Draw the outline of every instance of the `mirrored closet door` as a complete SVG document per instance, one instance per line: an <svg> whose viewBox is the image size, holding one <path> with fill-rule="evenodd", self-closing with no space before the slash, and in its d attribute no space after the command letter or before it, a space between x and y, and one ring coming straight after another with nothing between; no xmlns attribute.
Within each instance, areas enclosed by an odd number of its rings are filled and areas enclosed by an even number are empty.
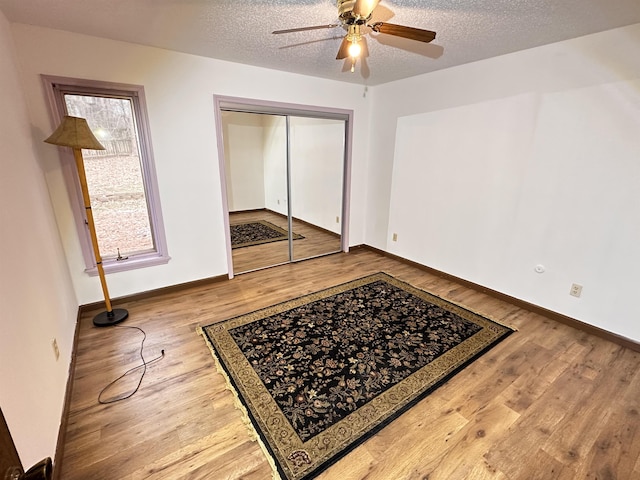
<svg viewBox="0 0 640 480"><path fill-rule="evenodd" d="M345 144L345 122L339 120L289 116L290 158L290 180L292 232L303 235L311 241L292 241L293 260L311 258L331 252L341 251L341 230L343 177Z"/></svg>
<svg viewBox="0 0 640 480"><path fill-rule="evenodd" d="M292 115L290 111L263 111L255 106L239 105L232 102L220 102L218 115L220 124L218 144L223 150L224 195L228 214L228 255L233 275L337 252L344 250L345 174L348 170L346 142L348 130L347 118L316 117L305 111L303 115Z"/></svg>

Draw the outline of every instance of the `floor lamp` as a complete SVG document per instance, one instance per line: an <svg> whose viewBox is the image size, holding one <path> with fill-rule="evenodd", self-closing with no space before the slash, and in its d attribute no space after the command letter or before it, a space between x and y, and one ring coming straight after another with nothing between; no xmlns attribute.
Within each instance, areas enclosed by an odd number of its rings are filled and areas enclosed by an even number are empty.
<svg viewBox="0 0 640 480"><path fill-rule="evenodd" d="M105 300L106 311L98 314L93 320L94 325L102 327L114 325L123 321L128 317L128 311L124 309L113 309L111 304L100 253L97 238L86 178L81 149L106 150L95 137L89 127L85 119L71 116L64 116L63 120L56 130L44 141L54 145L71 147L73 151L84 202L87 223L90 234L98 272Z"/></svg>

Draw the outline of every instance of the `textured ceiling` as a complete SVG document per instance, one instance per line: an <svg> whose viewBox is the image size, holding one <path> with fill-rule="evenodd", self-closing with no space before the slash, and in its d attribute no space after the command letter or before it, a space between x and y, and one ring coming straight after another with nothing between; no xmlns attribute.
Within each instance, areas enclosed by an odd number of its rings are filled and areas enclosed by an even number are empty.
<svg viewBox="0 0 640 480"><path fill-rule="evenodd" d="M437 37L430 45L382 34L368 33L367 38L369 57L357 65L355 73L349 73L350 61L336 61L335 57L344 33L342 27L279 35L271 35L272 30L336 23L337 7L333 0L0 0L0 8L11 22L31 24L168 49L247 64L360 84L375 85L478 60L640 22L640 0L383 0L374 12L372 19L437 31Z"/></svg>

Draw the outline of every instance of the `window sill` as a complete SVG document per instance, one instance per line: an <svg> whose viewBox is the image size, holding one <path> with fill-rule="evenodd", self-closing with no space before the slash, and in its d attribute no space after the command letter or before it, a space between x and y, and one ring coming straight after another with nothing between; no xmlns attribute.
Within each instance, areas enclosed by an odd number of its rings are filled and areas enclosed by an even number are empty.
<svg viewBox="0 0 640 480"><path fill-rule="evenodd" d="M154 254L152 255L140 255L134 258L119 261L113 260L103 261L103 267L105 274L120 272L166 264L170 261L171 257ZM97 266L90 268L84 270L90 276L98 276Z"/></svg>

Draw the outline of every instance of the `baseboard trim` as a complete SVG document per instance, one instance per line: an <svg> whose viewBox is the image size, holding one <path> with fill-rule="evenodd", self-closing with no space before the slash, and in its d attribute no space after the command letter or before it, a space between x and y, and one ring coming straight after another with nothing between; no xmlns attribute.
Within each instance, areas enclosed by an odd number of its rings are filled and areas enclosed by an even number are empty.
<svg viewBox="0 0 640 480"><path fill-rule="evenodd" d="M227 213L231 214L238 213L238 214L245 213L251 213L262 212L269 209L266 208L264 207L262 208L251 209L241 210L230 211Z"/></svg>
<svg viewBox="0 0 640 480"><path fill-rule="evenodd" d="M292 217L292 220L294 220L308 226L322 231L323 232L333 236L336 238L340 238L341 234L336 233L332 231L296 217ZM289 219L287 215L277 212L267 208L262 210L268 212L281 217L285 219Z"/></svg>
<svg viewBox="0 0 640 480"><path fill-rule="evenodd" d="M419 263L366 244L348 247L351 253L359 249L368 250L418 268L437 276L460 284L491 296L498 299L572 327L615 343L632 350L640 352L640 343L631 339L562 314L503 293ZM178 292L185 289L211 284L228 279L227 275L218 276L170 286L112 299L112 303L116 304L145 299L159 295ZM104 301L80 305L74 341L74 351L72 355L72 364L75 364L75 342L77 342L78 328L81 316L84 312L104 308Z"/></svg>
<svg viewBox="0 0 640 480"><path fill-rule="evenodd" d="M77 315L72 346L69 370L66 386L62 414L55 451L53 465L52 480L60 480L60 475L64 450L64 446L66 442L66 434L68 423L70 408L70 404L73 388L73 380L75 377L75 373L80 322L81 318L81 311L79 307Z"/></svg>
<svg viewBox="0 0 640 480"><path fill-rule="evenodd" d="M550 319L612 342L635 351L640 352L640 343L623 336L589 324L565 315L525 301L475 283L404 258L369 245L363 244L354 247L350 247L352 251L355 249L362 249L369 250L384 256L418 268L437 276L460 284L491 296L492 297L509 303L524 309L541 315Z"/></svg>
<svg viewBox="0 0 640 480"><path fill-rule="evenodd" d="M111 299L113 305L150 298L155 296L179 292L190 288L204 286L229 279L228 275L218 275L220 276L211 277L155 289ZM105 301L99 301L79 306L79 317L86 312L105 308Z"/></svg>

